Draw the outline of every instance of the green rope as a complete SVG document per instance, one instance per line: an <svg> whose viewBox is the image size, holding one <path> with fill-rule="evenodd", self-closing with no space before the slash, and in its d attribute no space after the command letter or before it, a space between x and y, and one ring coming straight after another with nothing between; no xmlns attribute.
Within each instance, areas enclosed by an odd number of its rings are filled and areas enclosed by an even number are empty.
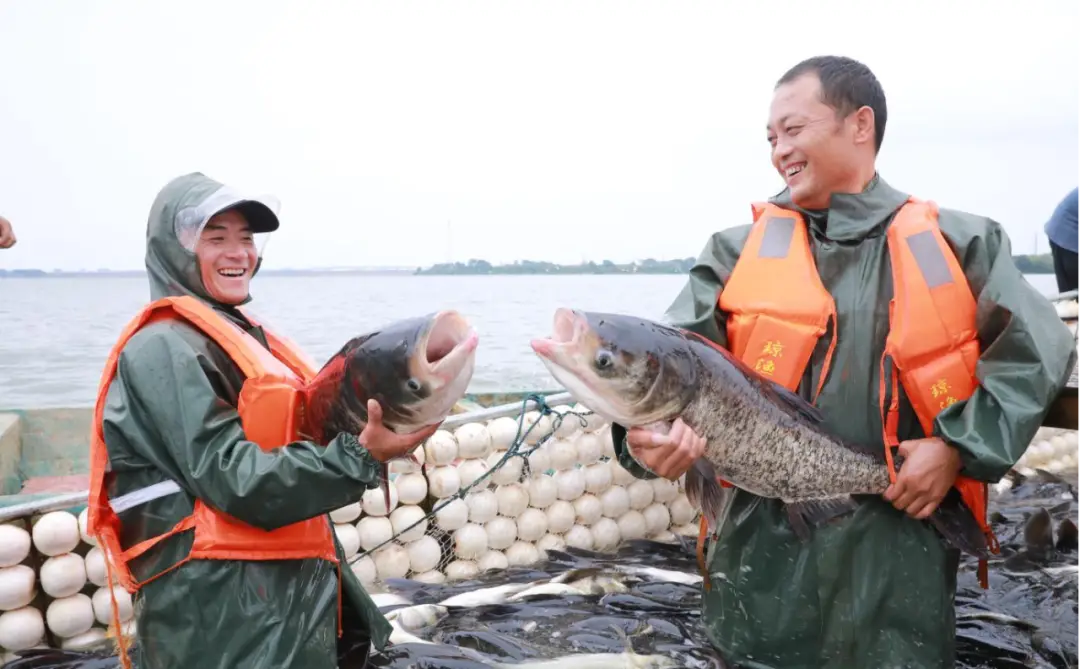
<svg viewBox="0 0 1080 669"><path fill-rule="evenodd" d="M517 429L514 439L501 459L474 481L449 497L445 498L428 513L408 527L395 534L389 539L368 550L361 550L349 561L350 565L371 554L421 524L434 518L438 511L457 499L464 499L467 494L482 484L514 457L523 458L523 472L519 481L529 478L531 474L528 456L538 449L550 439L562 425L563 420L570 416L578 417L581 429L588 425L586 416L593 415L592 411L577 412L573 411L555 412L539 394L531 393L522 401L522 411L518 414ZM551 421L551 430L539 439L532 447L524 448L526 440L543 416L555 416ZM540 412L540 416L522 433L523 424L530 400L536 403L535 410Z"/></svg>

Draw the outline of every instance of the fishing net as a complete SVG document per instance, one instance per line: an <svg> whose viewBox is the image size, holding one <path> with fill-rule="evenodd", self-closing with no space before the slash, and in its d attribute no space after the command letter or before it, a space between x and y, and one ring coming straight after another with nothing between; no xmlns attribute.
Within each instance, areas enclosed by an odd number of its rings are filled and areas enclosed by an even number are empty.
<svg viewBox="0 0 1080 669"><path fill-rule="evenodd" d="M533 565L543 560L547 550L573 547L612 553L623 540L644 538L675 543L677 534L697 537L696 511L690 504L680 482L636 479L616 461L608 423L581 404L549 407L539 395L528 396L517 414L469 422L436 432L414 453L423 465L397 460L391 465L389 510L381 490L368 491L361 502L333 511L331 517L352 569L369 591L379 592L385 579L406 578L434 584L467 579L486 571Z"/></svg>

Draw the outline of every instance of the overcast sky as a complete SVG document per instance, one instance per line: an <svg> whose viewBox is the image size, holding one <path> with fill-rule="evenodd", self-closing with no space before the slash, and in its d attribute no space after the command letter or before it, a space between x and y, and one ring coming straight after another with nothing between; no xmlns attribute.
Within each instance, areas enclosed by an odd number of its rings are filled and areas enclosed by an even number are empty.
<svg viewBox="0 0 1080 669"><path fill-rule="evenodd" d="M568 262L697 256L711 231L747 222L750 200L768 197L783 186L771 166L764 128L774 80L802 58L830 52L859 58L875 71L888 95L889 119L878 169L892 185L947 206L991 216L1004 223L1019 254L1048 249L1041 224L1078 178L1080 71L1076 38L1080 4L1074 0L1015 2L905 2L902 11L884 13L884 3L850 2L359 2L195 2L0 0L0 213L13 221L19 243L0 254L0 268L142 269L147 211L157 191L172 177L192 170L281 198L283 223L267 248L267 267L418 265L475 257L503 263L526 258Z"/></svg>

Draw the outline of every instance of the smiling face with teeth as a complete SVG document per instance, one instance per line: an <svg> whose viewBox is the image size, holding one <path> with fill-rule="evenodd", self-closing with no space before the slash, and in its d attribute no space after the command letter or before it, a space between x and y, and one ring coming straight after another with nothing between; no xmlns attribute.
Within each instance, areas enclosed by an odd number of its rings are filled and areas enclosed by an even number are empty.
<svg viewBox="0 0 1080 669"><path fill-rule="evenodd" d="M811 72L777 86L771 106L767 132L773 166L789 188L792 201L797 205L809 209L828 209L832 193L860 193L875 174L874 112L866 105L844 116L823 101L821 82L817 74Z"/></svg>
<svg viewBox="0 0 1080 669"><path fill-rule="evenodd" d="M250 279L257 265L258 253L251 229L246 219L239 211L233 209L224 211L212 217L203 229L195 250L204 287L213 298L224 304L241 304L248 296Z"/></svg>

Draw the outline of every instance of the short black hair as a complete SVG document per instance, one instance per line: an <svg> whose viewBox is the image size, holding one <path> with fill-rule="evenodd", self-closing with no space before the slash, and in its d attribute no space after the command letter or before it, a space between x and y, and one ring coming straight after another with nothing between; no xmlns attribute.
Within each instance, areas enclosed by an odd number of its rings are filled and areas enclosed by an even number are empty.
<svg viewBox="0 0 1080 669"><path fill-rule="evenodd" d="M883 141L887 118L886 98L882 87L872 71L864 64L851 58L840 56L816 56L802 61L787 71L777 82L776 87L789 83L806 74L816 74L821 82L822 102L834 109L838 115L845 116L864 106L870 107L874 111L875 125L875 152L879 152Z"/></svg>

